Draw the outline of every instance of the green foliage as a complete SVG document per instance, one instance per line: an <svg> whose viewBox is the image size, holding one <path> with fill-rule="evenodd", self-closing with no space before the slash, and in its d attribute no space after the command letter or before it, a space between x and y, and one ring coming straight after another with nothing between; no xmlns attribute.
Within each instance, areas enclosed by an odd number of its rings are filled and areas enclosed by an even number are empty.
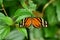
<svg viewBox="0 0 60 40"><path fill-rule="evenodd" d="M18 9L15 13L14 17L18 17L24 15L33 15L29 10L25 9Z"/></svg>
<svg viewBox="0 0 60 40"><path fill-rule="evenodd" d="M19 22L23 19L27 17L31 17L31 15L21 15L23 16L19 16L16 21L17 22Z"/></svg>
<svg viewBox="0 0 60 40"><path fill-rule="evenodd" d="M58 0L56 3L56 9L58 21L60 22L60 3L59 5L60 1L60 0Z"/></svg>
<svg viewBox="0 0 60 40"><path fill-rule="evenodd" d="M8 26L4 26L0 25L0 40L5 38L6 36L7 35L8 35L10 31L10 27Z"/></svg>
<svg viewBox="0 0 60 40"><path fill-rule="evenodd" d="M27 37L28 35L27 36L27 32L26 28L17 28L19 32L20 32L25 36Z"/></svg>
<svg viewBox="0 0 60 40"><path fill-rule="evenodd" d="M8 34L10 35L6 35L8 36L4 38L7 40L23 40L25 36L24 35L24 34L20 32L19 33L16 29L12 31Z"/></svg>
<svg viewBox="0 0 60 40"><path fill-rule="evenodd" d="M23 8L27 8L27 5L25 3L26 0L19 0L19 1L21 4Z"/></svg>
<svg viewBox="0 0 60 40"><path fill-rule="evenodd" d="M44 31L40 28L34 28L33 26L29 26L32 27L30 29L30 33L29 31L30 35L30 40L36 40L34 39L39 40L44 40L43 36L43 32L41 31Z"/></svg>
<svg viewBox="0 0 60 40"><path fill-rule="evenodd" d="M3 0L0 0L0 5L4 4L3 3Z"/></svg>
<svg viewBox="0 0 60 40"><path fill-rule="evenodd" d="M17 4L17 0L4 0L3 2L6 8L7 7L12 7L17 6L18 2Z"/></svg>
<svg viewBox="0 0 60 40"><path fill-rule="evenodd" d="M60 0L53 0L55 1L51 0L0 0L0 40L28 40L26 39L31 40L60 40ZM38 13L39 11L39 15L40 15L43 13L45 15L41 15L43 16L42 18L47 21L48 25L47 23L47 27L35 28L33 28L35 27L31 25L29 28L25 28L25 26L22 27L22 28L18 25L21 25L19 23L23 20L21 19L25 19L27 17L37 17L38 15L37 11ZM41 10L42 12L41 14ZM35 11L36 13L34 13ZM35 16L36 14L37 16Z"/></svg>
<svg viewBox="0 0 60 40"><path fill-rule="evenodd" d="M47 0L33 0L35 4L36 3L38 5L44 5L49 1Z"/></svg>
<svg viewBox="0 0 60 40"><path fill-rule="evenodd" d="M57 22L57 18L56 14L55 9L52 4L48 6L45 11L47 19L49 25L56 25Z"/></svg>
<svg viewBox="0 0 60 40"><path fill-rule="evenodd" d="M12 25L13 24L13 20L9 17L5 16L1 13L0 12L1 17L0 15L0 20L1 20L8 25Z"/></svg>

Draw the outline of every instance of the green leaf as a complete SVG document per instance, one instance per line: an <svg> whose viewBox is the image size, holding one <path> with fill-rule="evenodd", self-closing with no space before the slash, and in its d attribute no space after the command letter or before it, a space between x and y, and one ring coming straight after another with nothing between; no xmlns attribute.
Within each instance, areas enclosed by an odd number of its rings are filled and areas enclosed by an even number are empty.
<svg viewBox="0 0 60 40"><path fill-rule="evenodd" d="M6 23L4 23L1 19L0 21L0 25L6 25Z"/></svg>
<svg viewBox="0 0 60 40"><path fill-rule="evenodd" d="M7 34L7 37L4 39L9 40L23 40L25 38L25 34L24 36L23 33L16 31L18 30L14 30L10 32L8 36Z"/></svg>
<svg viewBox="0 0 60 40"><path fill-rule="evenodd" d="M12 25L13 24L13 20L9 17L6 17L4 20L5 23L9 25Z"/></svg>
<svg viewBox="0 0 60 40"><path fill-rule="evenodd" d="M56 25L57 23L57 18L56 14L55 7L52 6L54 5L50 5L46 8L45 13L46 17L49 25Z"/></svg>
<svg viewBox="0 0 60 40"><path fill-rule="evenodd" d="M32 11L36 10L36 4L34 4L32 0L27 0L29 1L24 0L20 0L20 2L23 7L23 8L28 9L30 9ZM27 2L29 3L26 3Z"/></svg>
<svg viewBox="0 0 60 40"><path fill-rule="evenodd" d="M0 13L0 23L1 21L9 25L12 25L13 24L13 20L9 17L6 16L2 13Z"/></svg>
<svg viewBox="0 0 60 40"><path fill-rule="evenodd" d="M6 18L5 17L5 15L4 14L0 12L0 25L6 25L6 24L2 19Z"/></svg>
<svg viewBox="0 0 60 40"><path fill-rule="evenodd" d="M4 14L0 12L0 17L5 17L5 15Z"/></svg>
<svg viewBox="0 0 60 40"><path fill-rule="evenodd" d="M19 32L23 33L23 36L24 34L27 38L27 32L26 28L17 28Z"/></svg>
<svg viewBox="0 0 60 40"><path fill-rule="evenodd" d="M31 17L31 15L21 15L23 16L19 16L16 21L17 22L19 22L23 19L27 17Z"/></svg>
<svg viewBox="0 0 60 40"><path fill-rule="evenodd" d="M0 25L0 30L4 28L5 26Z"/></svg>
<svg viewBox="0 0 60 40"><path fill-rule="evenodd" d="M23 8L28 8L27 4L26 3L25 4L26 0L19 0Z"/></svg>
<svg viewBox="0 0 60 40"><path fill-rule="evenodd" d="M6 17L1 17L0 20L1 20L8 25L12 25L13 24L13 20L9 17L8 17L4 16Z"/></svg>
<svg viewBox="0 0 60 40"><path fill-rule="evenodd" d="M45 34L46 39L47 38L51 38L55 37L56 32L57 30L57 26L54 25L54 26L49 27L51 28L47 27L49 28L44 28Z"/></svg>
<svg viewBox="0 0 60 40"><path fill-rule="evenodd" d="M22 15L27 15L25 14L29 15L32 15L33 17L33 13L30 11L26 9L18 9L15 13L14 17L18 17Z"/></svg>
<svg viewBox="0 0 60 40"><path fill-rule="evenodd" d="M60 22L60 0L57 0L56 3L56 9L58 21Z"/></svg>
<svg viewBox="0 0 60 40"><path fill-rule="evenodd" d="M32 2L34 1L29 0L29 4L28 9L32 10L30 11L35 11L36 10L36 6L38 6Z"/></svg>
<svg viewBox="0 0 60 40"><path fill-rule="evenodd" d="M8 26L4 26L0 25L0 39L4 39L8 34L10 31L10 27Z"/></svg>
<svg viewBox="0 0 60 40"><path fill-rule="evenodd" d="M3 0L0 0L0 5L4 4L3 3Z"/></svg>
<svg viewBox="0 0 60 40"><path fill-rule="evenodd" d="M31 40L44 40L42 32L42 29L40 28L33 28L35 27L31 25L29 29L29 33L30 37Z"/></svg>

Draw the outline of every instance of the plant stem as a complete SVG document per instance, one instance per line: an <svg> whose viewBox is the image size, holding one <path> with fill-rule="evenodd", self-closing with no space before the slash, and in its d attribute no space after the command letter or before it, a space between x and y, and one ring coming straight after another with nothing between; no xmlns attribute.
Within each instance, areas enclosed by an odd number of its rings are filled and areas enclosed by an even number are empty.
<svg viewBox="0 0 60 40"><path fill-rule="evenodd" d="M43 8L42 13L44 13L45 9L52 3L56 0L50 0L49 2L45 4Z"/></svg>
<svg viewBox="0 0 60 40"><path fill-rule="evenodd" d="M30 40L30 30L27 28L26 27L28 38L28 40Z"/></svg>
<svg viewBox="0 0 60 40"><path fill-rule="evenodd" d="M8 16L3 4L2 5L2 9L4 12L6 16Z"/></svg>

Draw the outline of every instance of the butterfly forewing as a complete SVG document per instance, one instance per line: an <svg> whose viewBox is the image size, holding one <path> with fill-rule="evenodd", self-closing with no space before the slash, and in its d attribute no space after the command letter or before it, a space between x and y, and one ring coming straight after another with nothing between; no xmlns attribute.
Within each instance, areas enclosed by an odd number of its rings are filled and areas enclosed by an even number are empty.
<svg viewBox="0 0 60 40"><path fill-rule="evenodd" d="M24 23L24 25L27 29L31 24L31 18L25 18Z"/></svg>

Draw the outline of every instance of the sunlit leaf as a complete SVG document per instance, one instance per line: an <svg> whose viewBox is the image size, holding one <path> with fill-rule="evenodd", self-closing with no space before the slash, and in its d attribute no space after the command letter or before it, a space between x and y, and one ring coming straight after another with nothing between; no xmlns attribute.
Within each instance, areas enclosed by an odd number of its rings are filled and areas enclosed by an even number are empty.
<svg viewBox="0 0 60 40"><path fill-rule="evenodd" d="M0 12L0 17L5 17L5 15L4 14Z"/></svg>
<svg viewBox="0 0 60 40"><path fill-rule="evenodd" d="M12 25L13 24L13 20L9 17L3 15L5 14L1 13L0 14L0 21L1 21L9 25Z"/></svg>
<svg viewBox="0 0 60 40"><path fill-rule="evenodd" d="M27 15L25 14L29 15L32 15L33 17L33 12L32 14L29 10L23 9L18 9L15 13L14 17L18 17L22 15Z"/></svg>
<svg viewBox="0 0 60 40"><path fill-rule="evenodd" d="M3 29L5 26L0 25L0 29Z"/></svg>
<svg viewBox="0 0 60 40"><path fill-rule="evenodd" d="M16 21L17 22L19 22L23 19L27 17L31 17L31 15L21 15L23 16L19 16Z"/></svg>
<svg viewBox="0 0 60 40"><path fill-rule="evenodd" d="M12 25L13 24L13 20L9 17L6 17L6 19L4 19L4 22L9 25Z"/></svg>
<svg viewBox="0 0 60 40"><path fill-rule="evenodd" d="M32 11L36 10L36 4L33 3L33 1L29 0L29 4L28 8Z"/></svg>
<svg viewBox="0 0 60 40"><path fill-rule="evenodd" d="M1 20L8 25L12 25L13 24L13 20L9 17L8 17L4 16L6 17L1 17L0 20Z"/></svg>
<svg viewBox="0 0 60 40"><path fill-rule="evenodd" d="M4 4L3 3L3 0L0 0L0 5Z"/></svg>
<svg viewBox="0 0 60 40"><path fill-rule="evenodd" d="M10 31L10 27L8 26L4 26L0 25L0 38L3 39L5 38Z"/></svg>
<svg viewBox="0 0 60 40"><path fill-rule="evenodd" d="M30 9L32 11L36 10L36 4L34 4L32 0L28 0L28 1L27 0L20 0L20 2L23 7L23 8ZM27 2L26 2L27 1ZM27 2L28 2L28 3Z"/></svg>

